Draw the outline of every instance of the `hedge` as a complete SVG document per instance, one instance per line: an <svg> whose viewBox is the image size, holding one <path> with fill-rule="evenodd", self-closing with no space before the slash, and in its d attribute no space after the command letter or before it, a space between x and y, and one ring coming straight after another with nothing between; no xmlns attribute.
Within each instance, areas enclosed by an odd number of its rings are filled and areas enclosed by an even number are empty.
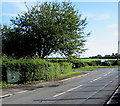
<svg viewBox="0 0 120 106"><path fill-rule="evenodd" d="M58 63L61 62L69 62L73 64L73 66L71 67L76 68L88 66L119 66L120 64L120 60L108 60L108 63L107 61L105 62L101 62L99 58L99 60L95 60L94 58L94 60L90 59L90 61L83 61L79 59L51 59L46 61L55 62L53 63L58 62Z"/></svg>
<svg viewBox="0 0 120 106"><path fill-rule="evenodd" d="M46 80L44 81L50 80L56 78L60 77L58 76L60 75L68 72L73 71L72 68L72 63L65 63L67 62L61 63L63 62L59 63L54 63L48 62L44 60L40 59L11 59L3 58L2 67L2 80L4 81L8 81L6 80L7 78L7 71L19 71L20 73L20 81L18 82L23 83L29 81Z"/></svg>

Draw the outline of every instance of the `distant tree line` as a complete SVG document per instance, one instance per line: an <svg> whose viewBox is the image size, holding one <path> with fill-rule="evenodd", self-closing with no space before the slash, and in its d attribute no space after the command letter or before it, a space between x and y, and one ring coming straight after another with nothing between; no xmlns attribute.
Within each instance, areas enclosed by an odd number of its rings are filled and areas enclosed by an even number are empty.
<svg viewBox="0 0 120 106"><path fill-rule="evenodd" d="M107 55L103 56L99 54L96 56L89 57L89 58L93 58L106 59L116 59L120 58L120 54L116 53L112 53L111 55Z"/></svg>

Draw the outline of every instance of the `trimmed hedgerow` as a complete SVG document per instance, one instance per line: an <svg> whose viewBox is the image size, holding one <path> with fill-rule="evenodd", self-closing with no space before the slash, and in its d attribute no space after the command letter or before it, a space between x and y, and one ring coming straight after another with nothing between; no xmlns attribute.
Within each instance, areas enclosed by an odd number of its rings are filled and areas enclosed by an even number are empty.
<svg viewBox="0 0 120 106"><path fill-rule="evenodd" d="M60 64L60 70L62 71L59 71L63 74L67 73L73 70L70 68L72 68L72 64L71 63L63 62L58 63Z"/></svg>
<svg viewBox="0 0 120 106"><path fill-rule="evenodd" d="M59 63L54 63L48 62L44 60L40 59L11 59L3 58L2 69L2 79L3 81L7 81L7 71L19 71L20 73L20 81L18 82L23 83L28 81L32 81L45 80L45 81L57 78L62 74L72 71L73 71L72 68L72 63L65 63L67 62L61 63L63 62Z"/></svg>
<svg viewBox="0 0 120 106"><path fill-rule="evenodd" d="M110 65L115 66L120 66L120 60L109 60L110 64Z"/></svg>

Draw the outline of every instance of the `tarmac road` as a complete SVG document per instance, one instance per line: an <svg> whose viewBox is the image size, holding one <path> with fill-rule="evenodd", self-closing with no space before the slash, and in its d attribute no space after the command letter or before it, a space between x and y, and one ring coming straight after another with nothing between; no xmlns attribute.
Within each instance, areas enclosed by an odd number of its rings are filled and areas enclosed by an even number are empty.
<svg viewBox="0 0 120 106"><path fill-rule="evenodd" d="M59 81L52 83L51 83L46 86L34 90L24 91L8 97L2 99L2 104L77 104L99 104L103 105L110 96L118 86L118 68L102 68L104 69L99 69L96 71L89 71L89 74L79 77L68 79L70 80Z"/></svg>

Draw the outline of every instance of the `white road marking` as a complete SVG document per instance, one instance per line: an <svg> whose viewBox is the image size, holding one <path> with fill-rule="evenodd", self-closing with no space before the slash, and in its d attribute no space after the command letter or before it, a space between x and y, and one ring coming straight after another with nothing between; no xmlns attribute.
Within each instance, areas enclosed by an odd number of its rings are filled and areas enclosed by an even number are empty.
<svg viewBox="0 0 120 106"><path fill-rule="evenodd" d="M14 94L5 94L7 95L0 96L0 99L11 96L12 95Z"/></svg>
<svg viewBox="0 0 120 106"><path fill-rule="evenodd" d="M66 81L71 79L75 79L81 77L86 76L90 73L86 73L88 74L85 74L73 77L65 79L59 81L55 81L57 82Z"/></svg>
<svg viewBox="0 0 120 106"><path fill-rule="evenodd" d="M102 75L105 76L106 76L111 73L114 69L112 69L112 70L108 72L109 73Z"/></svg>
<svg viewBox="0 0 120 106"><path fill-rule="evenodd" d="M106 74L102 76L107 76L109 74Z"/></svg>
<svg viewBox="0 0 120 106"><path fill-rule="evenodd" d="M106 76L111 73L114 69L110 70L112 71L107 72L107 74L102 75L105 76ZM89 82L93 82L103 77L98 77L100 78L97 78Z"/></svg>
<svg viewBox="0 0 120 106"><path fill-rule="evenodd" d="M89 82L93 82L102 78L103 77L98 77L100 78L97 78Z"/></svg>
<svg viewBox="0 0 120 106"><path fill-rule="evenodd" d="M65 93L66 93L68 92L64 92L60 93L56 95L52 96L55 97L60 96L61 95Z"/></svg>
<svg viewBox="0 0 120 106"><path fill-rule="evenodd" d="M114 93L107 103L105 104L110 104L110 103L117 92L118 92L119 88L114 92Z"/></svg>
<svg viewBox="0 0 120 106"><path fill-rule="evenodd" d="M66 93L76 89L84 85L78 85L80 86L75 87L63 92L53 96L54 97L56 97Z"/></svg>
<svg viewBox="0 0 120 106"><path fill-rule="evenodd" d="M29 91L27 90L23 90L25 91L16 92L15 94L23 93Z"/></svg>
<svg viewBox="0 0 120 106"><path fill-rule="evenodd" d="M72 88L66 91L68 92L78 88L84 85L79 85L79 86Z"/></svg>
<svg viewBox="0 0 120 106"><path fill-rule="evenodd" d="M26 90L18 92L12 94L8 94L1 96L0 95L0 99L3 98L11 96L17 94L27 92L29 90Z"/></svg>

